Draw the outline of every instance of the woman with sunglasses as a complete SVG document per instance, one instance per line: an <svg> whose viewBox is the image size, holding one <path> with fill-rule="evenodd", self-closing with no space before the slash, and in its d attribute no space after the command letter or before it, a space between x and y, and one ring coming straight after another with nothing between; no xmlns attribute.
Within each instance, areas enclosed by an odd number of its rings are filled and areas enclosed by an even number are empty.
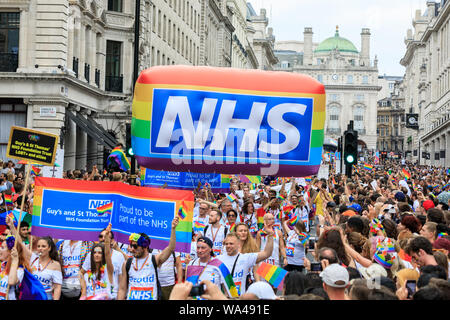
<svg viewBox="0 0 450 320"><path fill-rule="evenodd" d="M238 222L237 223L237 218L238 214L236 210L232 209L231 209L227 211L226 216L227 220L226 222L226 226L229 228L230 232L234 232L235 230L236 225Z"/></svg>

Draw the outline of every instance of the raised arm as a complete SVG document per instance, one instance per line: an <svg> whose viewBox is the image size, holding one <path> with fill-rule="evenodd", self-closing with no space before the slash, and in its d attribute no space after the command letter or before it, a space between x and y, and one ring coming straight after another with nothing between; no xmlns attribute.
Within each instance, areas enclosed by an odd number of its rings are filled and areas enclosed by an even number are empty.
<svg viewBox="0 0 450 320"><path fill-rule="evenodd" d="M172 221L171 228L171 234L169 244L165 249L155 256L157 266L160 267L170 256L175 249L176 243L176 228L179 222L179 218L175 217Z"/></svg>
<svg viewBox="0 0 450 320"><path fill-rule="evenodd" d="M108 274L108 281L109 279L111 286L113 283L113 277L114 267L112 262L111 241L111 222L106 229L105 232L105 257Z"/></svg>
<svg viewBox="0 0 450 320"><path fill-rule="evenodd" d="M273 249L273 245L274 229L270 230L268 235L266 236L268 237L264 250L259 252L257 258L256 263L258 263L270 257L272 253Z"/></svg>

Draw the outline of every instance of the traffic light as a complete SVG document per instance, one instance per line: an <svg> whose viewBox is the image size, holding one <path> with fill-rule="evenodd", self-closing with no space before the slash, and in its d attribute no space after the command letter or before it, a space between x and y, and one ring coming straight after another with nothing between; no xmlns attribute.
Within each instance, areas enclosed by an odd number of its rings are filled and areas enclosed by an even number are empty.
<svg viewBox="0 0 450 320"><path fill-rule="evenodd" d="M352 168L352 166L357 164L358 150L358 132L352 129L350 129L345 132L344 133L344 162L346 166L346 174L347 176L351 176Z"/></svg>
<svg viewBox="0 0 450 320"><path fill-rule="evenodd" d="M134 154L131 143L131 124L126 124L126 152L127 156L133 156Z"/></svg>

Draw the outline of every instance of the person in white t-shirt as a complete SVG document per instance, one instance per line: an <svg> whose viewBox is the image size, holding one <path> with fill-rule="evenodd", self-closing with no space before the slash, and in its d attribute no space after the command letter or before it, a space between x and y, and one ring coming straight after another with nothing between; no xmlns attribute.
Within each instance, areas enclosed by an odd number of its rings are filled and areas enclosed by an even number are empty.
<svg viewBox="0 0 450 320"><path fill-rule="evenodd" d="M112 256L111 249L111 224L109 224L106 230L104 243L95 243L90 253L90 269L85 272L84 274L80 273L81 295L80 299L85 300L96 299L100 296L104 296L103 300L108 300L112 299L112 289L114 268L111 257Z"/></svg>
<svg viewBox="0 0 450 320"><path fill-rule="evenodd" d="M234 283L240 296L246 291L246 283L247 277L252 268L258 263L270 257L273 249L273 238L274 232L273 228L268 228L268 239L267 244L264 250L257 253L239 253L240 243L238 235L234 232L227 234L224 243L226 252L223 254L216 257L225 264L233 278Z"/></svg>
<svg viewBox="0 0 450 320"><path fill-rule="evenodd" d="M157 278L157 268L161 266L170 256L175 249L176 243L176 228L179 222L179 218L175 217L172 221L170 238L168 246L158 254L154 255L150 253L150 239L145 233L133 234L129 237L130 243L129 249L133 254L133 258L131 258L124 263L122 267L122 275L120 282L118 296L118 300L158 300L158 297L161 296L161 292L158 292L159 282ZM129 270L126 269L129 262Z"/></svg>
<svg viewBox="0 0 450 320"><path fill-rule="evenodd" d="M180 253L174 251L169 257L158 269L158 275L162 291L162 300L168 300L171 292L176 281L181 283L183 280L183 274ZM157 249L153 249L151 254L158 254L163 251Z"/></svg>
<svg viewBox="0 0 450 320"><path fill-rule="evenodd" d="M1 265L0 270L0 300L16 300L16 289L22 282L24 275L24 269L19 265L29 264L24 257L22 246L18 246L14 249L15 237L9 234L0 246L0 261Z"/></svg>
<svg viewBox="0 0 450 320"><path fill-rule="evenodd" d="M275 217L270 213L266 213L264 216L264 227L262 232L258 232L256 238L256 242L260 249L263 250L267 244L267 239L271 237L266 236L270 230L274 229L274 241L272 251L270 257L264 261L270 264L280 267L284 267L288 264L286 254L284 241L283 237L282 232L274 227ZM282 261L280 264L280 255L282 257Z"/></svg>
<svg viewBox="0 0 450 320"><path fill-rule="evenodd" d="M112 299L117 299L117 296L119 284L119 279L122 273L122 266L125 260L129 259L128 258L127 254L121 250L117 243L114 239L114 233L110 232L111 241L110 242L111 250L110 250L113 267L112 297ZM91 269L91 254L89 253L86 258L81 268L80 273L83 277L86 272ZM99 243L105 243L106 237L106 228L98 235Z"/></svg>
<svg viewBox="0 0 450 320"><path fill-rule="evenodd" d="M245 223L249 228L250 232L253 237L255 237L258 230L257 223L257 216L254 203L252 202L246 202L243 204L241 218L241 223Z"/></svg>
<svg viewBox="0 0 450 320"><path fill-rule="evenodd" d="M215 209L210 210L209 222L209 226L208 224L200 235L207 237L212 240L213 244L213 248L215 255L219 255L222 251L223 245L223 241L226 235L229 230L229 228L221 224L222 215L221 211Z"/></svg>

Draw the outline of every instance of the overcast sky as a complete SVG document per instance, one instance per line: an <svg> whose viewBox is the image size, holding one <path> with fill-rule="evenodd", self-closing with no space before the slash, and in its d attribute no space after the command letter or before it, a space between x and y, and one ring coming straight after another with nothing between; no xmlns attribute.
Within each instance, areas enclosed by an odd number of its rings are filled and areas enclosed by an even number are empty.
<svg viewBox="0 0 450 320"><path fill-rule="evenodd" d="M313 27L313 42L320 42L334 35L337 24L341 36L353 42L359 51L361 47L361 38L360 34L362 28L370 28L371 34L371 61L377 54L379 62L378 66L380 75L384 74L398 76L404 76L404 67L399 63L405 52L404 39L408 28L412 28L412 19L417 9L421 9L423 14L426 8L426 0L284 0L246 0L251 3L258 15L261 8L266 8L269 19L269 27L273 28L276 41L287 40L298 40L303 41L303 33L304 27Z"/></svg>

